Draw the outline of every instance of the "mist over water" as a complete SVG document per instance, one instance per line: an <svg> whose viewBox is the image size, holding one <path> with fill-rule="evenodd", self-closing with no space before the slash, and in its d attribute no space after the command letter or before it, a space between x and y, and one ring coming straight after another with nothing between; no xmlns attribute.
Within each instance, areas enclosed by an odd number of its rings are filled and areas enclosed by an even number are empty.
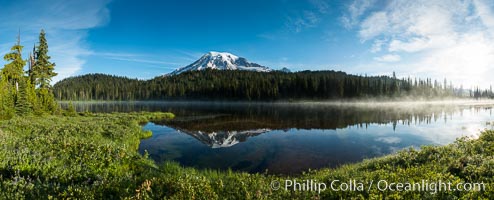
<svg viewBox="0 0 494 200"><path fill-rule="evenodd" d="M229 169L252 172L261 172L293 174L312 169L337 166L387 154L409 147L417 148L423 145L444 145L452 143L459 137L477 138L481 130L493 127L494 116L492 115L493 101L436 101L432 102L313 102L291 103L241 103L185 102L108 102L74 103L77 111L108 112L156 111L166 111L176 113L176 119L167 121L155 121L147 124L142 128L153 131L153 137L141 141L139 152L149 151L150 157L158 162L169 160L177 161L183 165L200 168Z"/></svg>

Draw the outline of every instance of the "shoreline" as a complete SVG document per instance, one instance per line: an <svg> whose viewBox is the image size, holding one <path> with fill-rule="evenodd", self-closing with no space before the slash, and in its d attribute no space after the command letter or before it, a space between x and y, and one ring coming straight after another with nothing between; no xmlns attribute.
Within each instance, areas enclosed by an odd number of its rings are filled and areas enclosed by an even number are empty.
<svg viewBox="0 0 494 200"><path fill-rule="evenodd" d="M70 103L77 104L126 104L130 103L135 104L170 104L174 105L185 104L202 104L209 105L214 104L247 105L308 105L312 106L316 105L325 106L367 106L386 107L391 106L395 107L418 106L436 105L447 106L487 106L491 105L494 106L494 100L476 100L454 99L450 99L448 100L394 100L392 101L388 100L384 101L374 100L347 100L349 101L341 100L315 101L275 101L271 102L257 101L230 101L208 100L188 100L184 101L178 100L153 100L125 101L102 101L98 100L80 101L56 101L61 104L66 104Z"/></svg>

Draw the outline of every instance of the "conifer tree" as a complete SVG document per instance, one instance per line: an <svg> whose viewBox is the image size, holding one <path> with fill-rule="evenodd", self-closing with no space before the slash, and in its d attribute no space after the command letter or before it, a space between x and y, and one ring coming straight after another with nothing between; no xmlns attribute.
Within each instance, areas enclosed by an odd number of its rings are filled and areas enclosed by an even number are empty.
<svg viewBox="0 0 494 200"><path fill-rule="evenodd" d="M42 114L44 110L43 109L38 97L37 97L35 88L34 84L32 84L30 79L26 78L26 87L27 87L26 91L27 95L27 99L31 106L32 110L36 114Z"/></svg>
<svg viewBox="0 0 494 200"><path fill-rule="evenodd" d="M32 53L29 53L28 62L28 74L30 81L34 86L36 82L35 78L35 75L33 73L33 69L35 62L36 45L34 45L33 48Z"/></svg>
<svg viewBox="0 0 494 200"><path fill-rule="evenodd" d="M29 100L29 93L28 91L29 89L27 81L25 77L22 77L19 81L19 90L15 104L15 110L16 114L21 115L25 115L31 113L32 109L32 105L30 101Z"/></svg>
<svg viewBox="0 0 494 200"><path fill-rule="evenodd" d="M67 109L65 113L63 114L66 116L76 116L77 114L77 113L72 103L73 102L69 102L68 108Z"/></svg>
<svg viewBox="0 0 494 200"><path fill-rule="evenodd" d="M58 74L54 72L55 63L51 63L50 60L51 57L48 54L48 46L47 41L45 35L45 31L42 29L39 36L39 43L36 49L35 56L34 54L35 59L32 71L33 77L35 81L35 85L39 86L40 89L49 89L52 78Z"/></svg>
<svg viewBox="0 0 494 200"><path fill-rule="evenodd" d="M3 103L6 96L6 92L8 91L7 84L4 80L2 76L2 73L0 73L0 113L3 109L3 105L4 105Z"/></svg>
<svg viewBox="0 0 494 200"><path fill-rule="evenodd" d="M0 119L6 119L11 118L14 114L14 108L13 97L12 88L11 86L5 78L0 76Z"/></svg>
<svg viewBox="0 0 494 200"><path fill-rule="evenodd" d="M22 59L22 52L23 46L20 45L20 36L19 34L17 41L17 43L11 48L11 52L6 54L3 59L11 63L6 64L2 70L2 74L5 79L11 84L15 87L16 94L19 90L19 83L20 81L23 77L24 73L23 68L26 64L26 61Z"/></svg>
<svg viewBox="0 0 494 200"><path fill-rule="evenodd" d="M55 63L51 63L50 60L51 57L48 54L48 43L47 43L45 31L42 29L39 36L39 42L38 46L33 49L33 59L31 59L32 65L30 72L31 79L35 87L38 86L37 92L38 98L42 107L46 111L54 112L57 108L56 103L54 99L54 95L52 94L51 87L50 83L53 77L57 75L54 71Z"/></svg>
<svg viewBox="0 0 494 200"><path fill-rule="evenodd" d="M49 112L52 114L56 112L59 107L56 101L52 91L50 89L46 89L40 88L38 91L38 96L39 94L38 100L44 110Z"/></svg>

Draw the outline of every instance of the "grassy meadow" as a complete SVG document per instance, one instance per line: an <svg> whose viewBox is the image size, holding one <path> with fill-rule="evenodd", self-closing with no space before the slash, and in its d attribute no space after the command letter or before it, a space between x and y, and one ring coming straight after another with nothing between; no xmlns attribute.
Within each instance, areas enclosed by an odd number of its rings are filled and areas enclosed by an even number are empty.
<svg viewBox="0 0 494 200"><path fill-rule="evenodd" d="M452 144L438 147L424 146L420 150L408 149L389 156L366 160L359 163L340 166L335 169L323 169L308 171L298 176L290 177L283 175L253 174L231 171L201 170L183 167L170 161L159 166L146 155L140 155L137 151L141 139L152 136L151 132L142 130L141 125L147 121L169 119L175 116L170 113L119 113L101 114L69 112L65 115L25 116L0 121L0 199L383 199L494 199L494 191L491 185L494 181L494 131L487 130L483 132L479 139L472 140L463 138ZM486 184L485 189L481 191L380 191L376 187L359 191L333 191L329 188L321 193L314 191L296 191L283 188L285 180L297 180L301 181L309 179L325 183L329 186L332 180L340 180L347 183L352 180L366 182L384 180L391 182L420 182L422 179L455 183L468 182L482 182ZM273 180L281 183L281 188L276 190L272 186Z"/></svg>

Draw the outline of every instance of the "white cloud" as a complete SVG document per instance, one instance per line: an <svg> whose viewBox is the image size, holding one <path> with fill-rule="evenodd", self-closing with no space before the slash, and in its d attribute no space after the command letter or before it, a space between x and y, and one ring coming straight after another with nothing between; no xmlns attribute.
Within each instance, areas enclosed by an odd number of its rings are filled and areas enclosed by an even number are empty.
<svg viewBox="0 0 494 200"><path fill-rule="evenodd" d="M122 61L126 61L138 63L149 64L158 65L155 67L162 69L174 69L177 67L167 67L161 65L173 65L177 66L183 64L180 62L174 62L164 61L163 59L155 58L154 56L150 55L139 54L131 53L108 52L107 52L99 52L92 54L95 56L103 57L104 58L114 60ZM197 58L200 56L196 57Z"/></svg>
<svg viewBox="0 0 494 200"><path fill-rule="evenodd" d="M25 45L25 52L30 51L33 44L37 42L37 38L40 30L45 29L49 46L49 53L56 64L55 70L59 75L53 79L54 82L75 74L82 69L85 63L85 57L92 53L85 40L89 29L106 24L109 20L109 12L106 7L110 0L68 1L61 0L39 1L21 1L9 5L0 7L0 19L10 19L0 21L0 30L10 36L7 39L11 38L11 44L15 43L15 36L19 28L21 31L21 44ZM5 51L4 47L0 47L0 52ZM24 53L25 58L28 53Z"/></svg>
<svg viewBox="0 0 494 200"><path fill-rule="evenodd" d="M304 9L290 14L286 18L285 26L292 32L298 33L304 30L304 29L316 27L320 23L322 18L329 12L330 8L327 0L308 0L308 3L313 7L308 9ZM257 35L263 38L269 39L273 39L272 35L266 34Z"/></svg>
<svg viewBox="0 0 494 200"><path fill-rule="evenodd" d="M84 39L87 35L84 33L76 33L63 31L63 33L59 33L59 31L47 30L47 38L49 46L49 54L56 65L55 70L58 74L56 77L54 77L53 83L67 77L72 76L82 69L85 62L84 57L91 55L92 51L83 44Z"/></svg>
<svg viewBox="0 0 494 200"><path fill-rule="evenodd" d="M307 28L311 28L316 26L319 22L320 20L320 16L314 12L306 10L305 9L300 16L292 17L288 17L287 20L287 27L292 31L296 33L298 33Z"/></svg>
<svg viewBox="0 0 494 200"><path fill-rule="evenodd" d="M492 83L491 79L492 73L488 72L493 69L494 59L494 45L492 40L481 33L466 34L461 37L455 45L445 49L439 49L431 51L418 62L414 64L417 70L423 74L429 74L437 76L441 75L451 80L455 80L468 87L479 85L486 88Z"/></svg>
<svg viewBox="0 0 494 200"><path fill-rule="evenodd" d="M381 142L389 144L399 144L402 140L398 137L379 137L374 140L380 142Z"/></svg>
<svg viewBox="0 0 494 200"><path fill-rule="evenodd" d="M364 41L372 38L376 36L381 34L387 30L388 26L389 26L387 17L385 12L377 12L372 14L361 23L359 34L362 40Z"/></svg>
<svg viewBox="0 0 494 200"><path fill-rule="evenodd" d="M355 0L348 6L348 10L349 12L341 18L343 24L346 28L350 28L357 24L359 22L359 18L374 4L376 0Z"/></svg>
<svg viewBox="0 0 494 200"><path fill-rule="evenodd" d="M494 44L494 22L493 5L485 0L439 0L435 1L425 0L415 1L393 1L382 4L383 8L371 10L364 6L368 10L360 10L349 8L346 16L357 15L366 12L355 22L360 40L366 42L371 41L370 53L380 52L388 55L376 57L368 62L393 62L382 68L390 68L391 65L403 74L416 75L422 77L432 77L440 80L446 77L458 85L462 84L466 87L476 86L487 87L494 82L490 77L494 69ZM414 59L401 59L401 57L409 57Z"/></svg>
<svg viewBox="0 0 494 200"><path fill-rule="evenodd" d="M473 4L476 10L476 17L478 17L490 32L491 35L494 35L494 16L491 10L486 2L479 0L473 0Z"/></svg>
<svg viewBox="0 0 494 200"><path fill-rule="evenodd" d="M409 41L405 42L396 39L391 41L389 45L389 51L392 52L400 51L411 52L415 52L420 51L425 49L429 46L429 42L430 41L425 38L411 38Z"/></svg>
<svg viewBox="0 0 494 200"><path fill-rule="evenodd" d="M386 54L388 55L384 55L380 57L376 57L373 59L379 62L397 62L401 60L401 57L399 55L391 54Z"/></svg>
<svg viewBox="0 0 494 200"><path fill-rule="evenodd" d="M383 40L376 39L378 40L375 40L370 50L372 53L376 53L381 51L383 46L385 43L385 41Z"/></svg>

